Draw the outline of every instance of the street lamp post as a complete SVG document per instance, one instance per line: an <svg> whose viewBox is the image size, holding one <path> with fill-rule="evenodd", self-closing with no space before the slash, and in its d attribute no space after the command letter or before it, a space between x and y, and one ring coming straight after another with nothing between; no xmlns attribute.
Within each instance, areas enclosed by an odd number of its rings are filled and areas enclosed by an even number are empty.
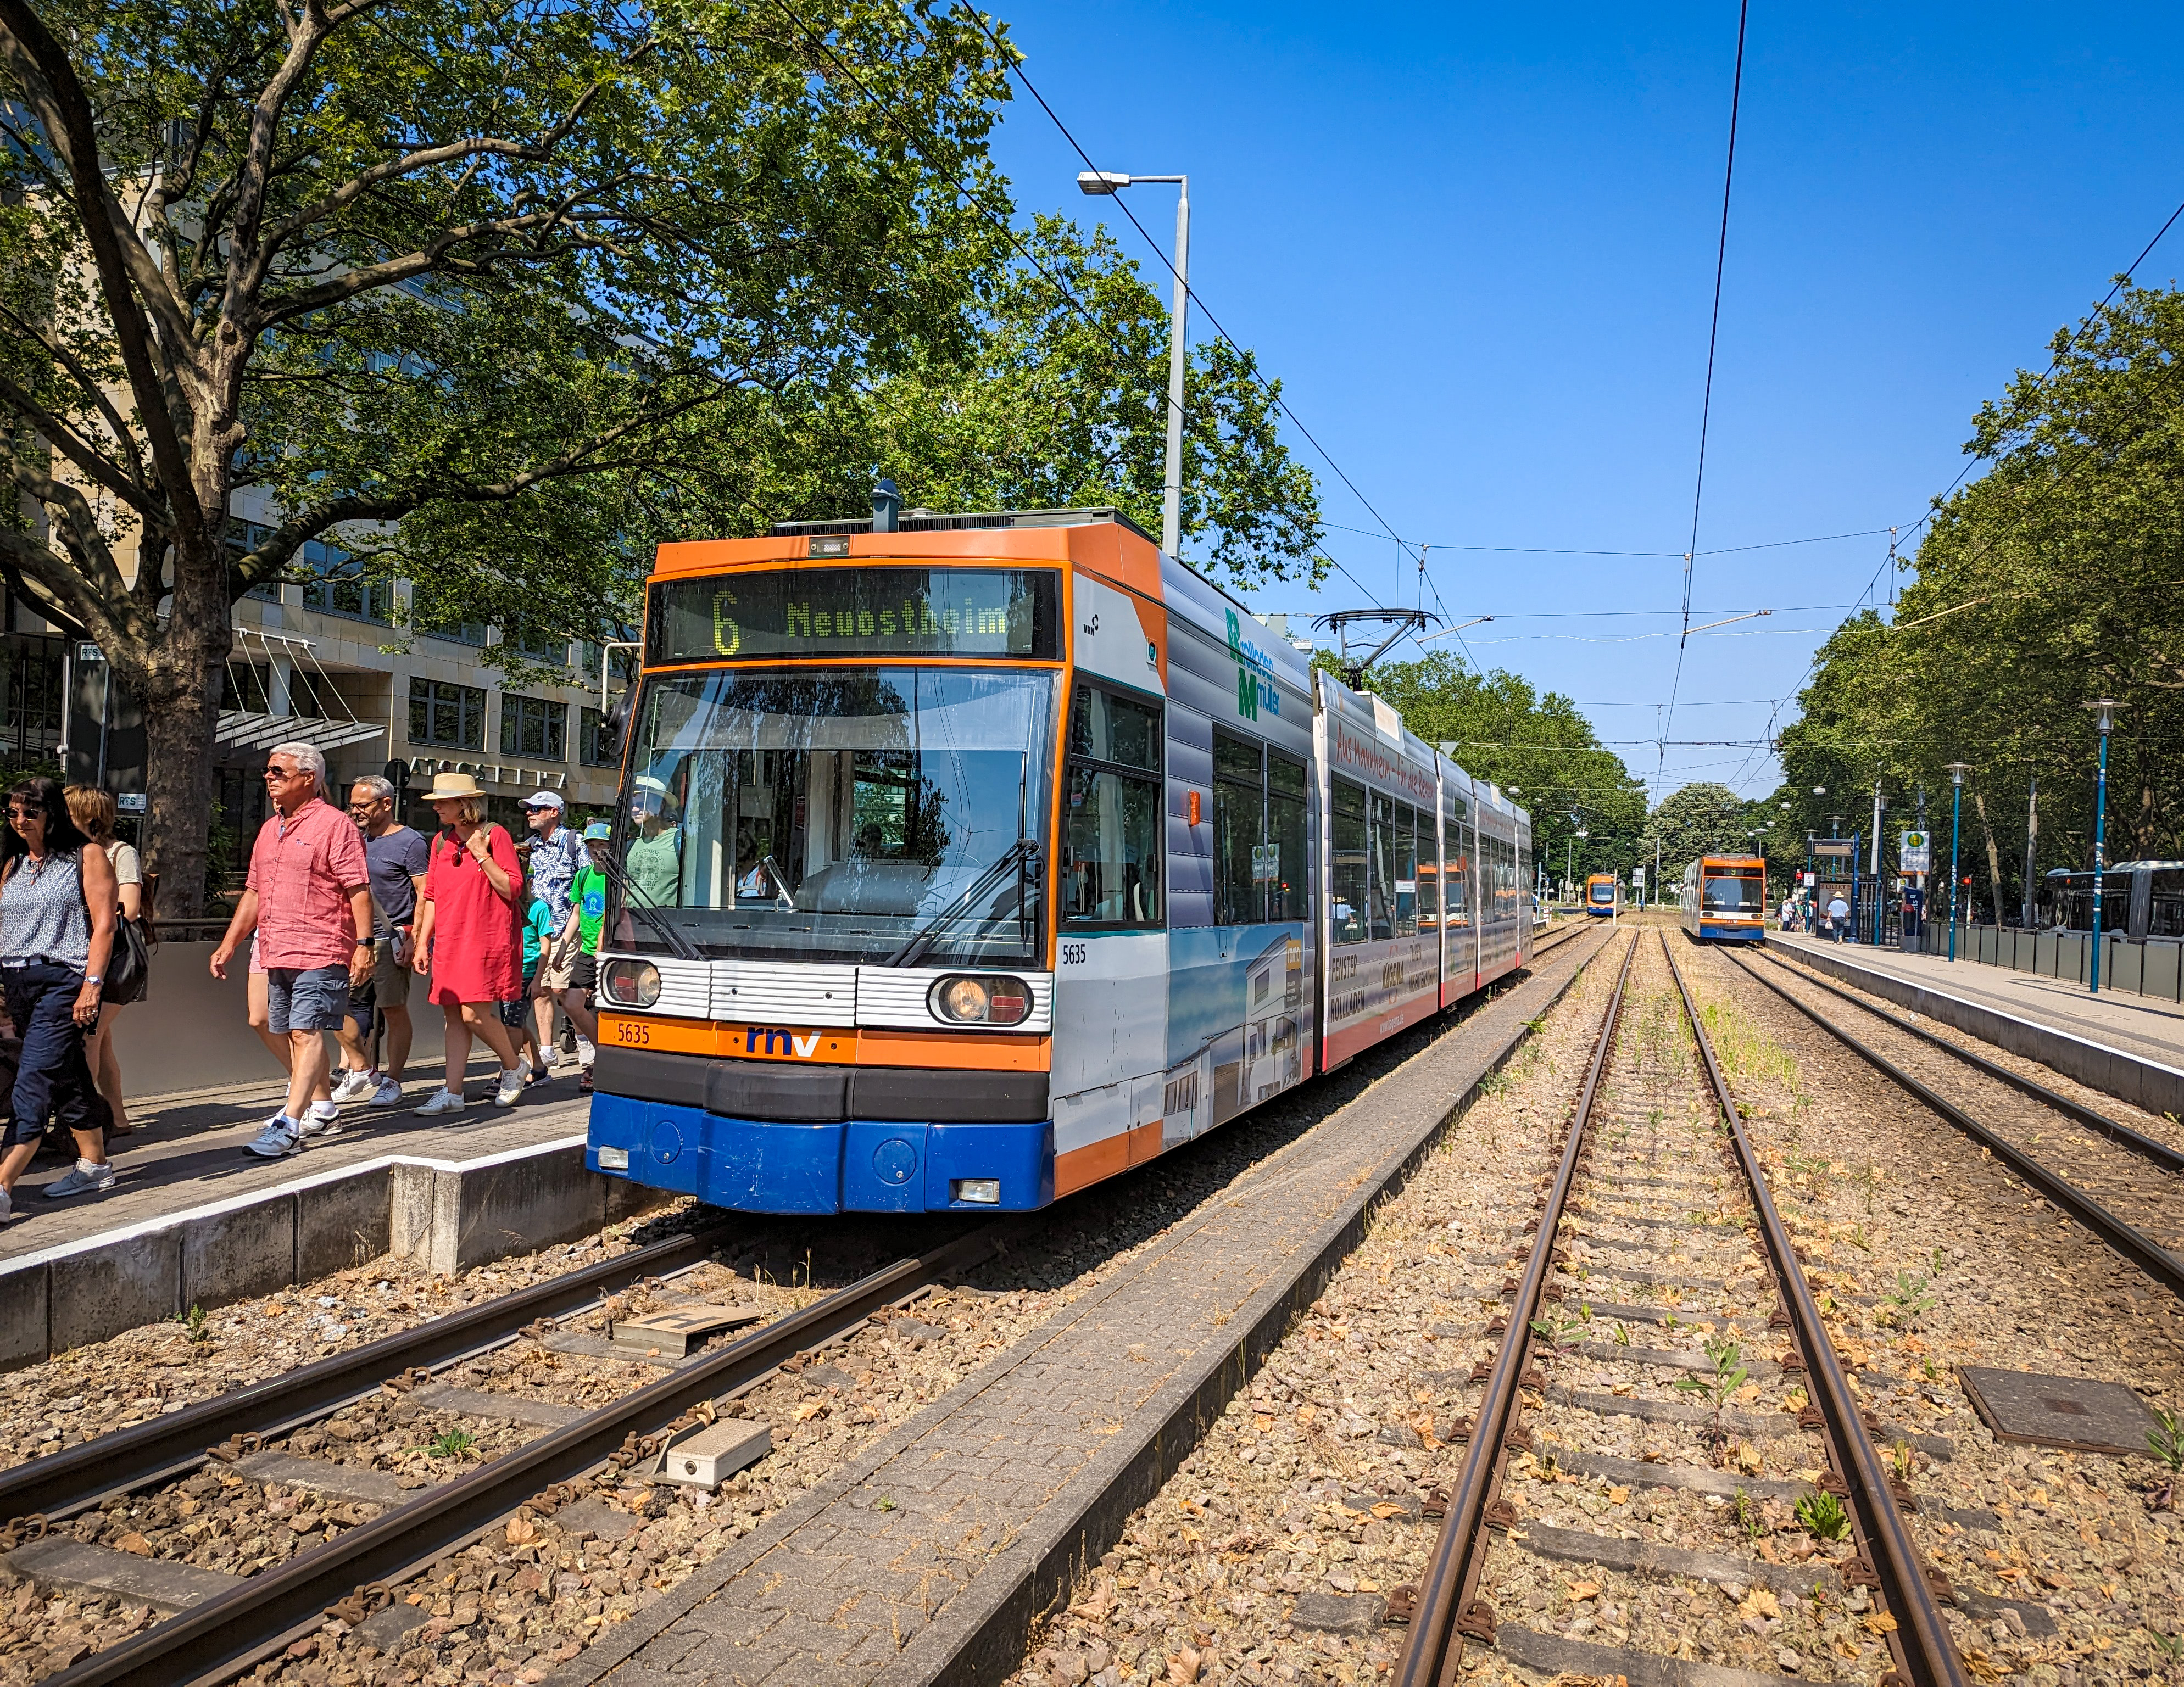
<svg viewBox="0 0 2184 1687"><path fill-rule="evenodd" d="M2104 825L2106 787L2109 742L2115 710L2122 705L2113 699L2105 698L2081 705L2097 711L2097 727L2099 736L2099 750L2094 849L2092 917L2092 950L2090 965L2090 994L2098 994L2102 945L2103 888L2104 875Z"/></svg>
<svg viewBox="0 0 2184 1687"><path fill-rule="evenodd" d="M1948 905L1949 931L1947 959L1953 964L1956 958L1958 882L1958 837L1960 824L1962 787L1968 765L1957 762L1947 765L1953 777L1953 811L1950 895Z"/></svg>
<svg viewBox="0 0 2184 1687"><path fill-rule="evenodd" d="M1186 327L1188 299L1189 190L1187 175L1134 175L1118 172L1084 171L1077 178L1081 192L1088 195L1112 195L1128 187L1143 184L1175 184L1178 188L1174 259L1166 449L1167 458L1163 492L1162 550L1173 557L1179 549L1185 376L1187 365Z"/></svg>

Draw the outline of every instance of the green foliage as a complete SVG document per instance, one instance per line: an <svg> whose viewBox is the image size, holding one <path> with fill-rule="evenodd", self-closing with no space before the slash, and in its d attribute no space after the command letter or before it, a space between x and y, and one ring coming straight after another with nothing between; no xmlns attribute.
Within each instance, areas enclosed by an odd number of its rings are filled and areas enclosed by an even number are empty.
<svg viewBox="0 0 2184 1687"><path fill-rule="evenodd" d="M1446 752L1472 776L1495 782L1532 815L1535 860L1557 880L1569 859L1578 881L1594 871L1627 871L1641 860L1636 841L1646 815L1643 788L1614 753L1604 747L1574 701L1558 693L1539 693L1525 679L1502 670L1475 672L1451 653L1437 650L1421 660L1378 664L1366 676L1369 688L1398 710L1409 729L1429 743L1454 747ZM1313 665L1337 673L1340 665L1329 653L1321 652ZM1650 871L1652 858L1649 845L1642 857ZM1589 833L1583 840L1574 837L1580 827Z"/></svg>
<svg viewBox="0 0 2184 1687"><path fill-rule="evenodd" d="M2155 1427L2148 1430L2147 1438L2150 1452L2167 1467L2173 1474L2184 1474L2184 1415L2159 1406L2151 1408L2156 1422Z"/></svg>
<svg viewBox="0 0 2184 1687"><path fill-rule="evenodd" d="M1989 465L1937 509L1890 623L1871 610L1847 621L1824 646L1798 721L1781 735L1789 831L1825 830L1829 812L1869 817L1875 776L1895 800L1883 827L1886 844L1915 818L1915 791L1924 786L1938 867L1950 842L1950 762L1967 762L1959 861L1974 879L1979 917L2014 916L2022 895L2029 780L2039 779L2039 869L2090 866L2097 737L2085 701L2105 694L2121 700L2110 766L2109 859L2170 857L2184 851L2184 823L2174 771L2184 749L2184 626L2173 611L2176 582L2184 576L2184 415L2173 403L2176 368L2184 350L2184 292L2124 286L2109 305L2055 338L2053 376L2020 370L2001 398L1981 407L1966 451Z"/></svg>
<svg viewBox="0 0 2184 1687"><path fill-rule="evenodd" d="M207 1316L200 1305L193 1304L187 1314L175 1314L172 1321L181 1325L187 1339L193 1345L205 1345L210 1343L213 1338Z"/></svg>
<svg viewBox="0 0 2184 1687"><path fill-rule="evenodd" d="M1930 1279L1924 1276L1899 1270L1895 1285L1883 1290L1883 1297L1893 1315L1907 1321L1914 1320L1936 1304L1935 1297L1926 1293Z"/></svg>
<svg viewBox="0 0 2184 1687"><path fill-rule="evenodd" d="M1841 1539L1849 1532L1849 1517L1836 1495L1815 1491L1799 1499L1793 1508L1797 1520L1817 1541L1829 1544Z"/></svg>
<svg viewBox="0 0 2184 1687"><path fill-rule="evenodd" d="M1741 1361L1740 1342L1727 1334L1708 1337L1703 1349L1713 1367L1711 1372L1682 1376L1674 1384L1678 1390L1699 1395L1712 1411L1711 1443L1718 1457L1725 1438L1721 1425L1721 1413L1729 1398L1746 1380L1748 1372Z"/></svg>
<svg viewBox="0 0 2184 1687"><path fill-rule="evenodd" d="M434 1458L459 1458L474 1450L476 1445L475 1438L465 1431L459 1428L447 1431L436 1438L427 1445L426 1450Z"/></svg>

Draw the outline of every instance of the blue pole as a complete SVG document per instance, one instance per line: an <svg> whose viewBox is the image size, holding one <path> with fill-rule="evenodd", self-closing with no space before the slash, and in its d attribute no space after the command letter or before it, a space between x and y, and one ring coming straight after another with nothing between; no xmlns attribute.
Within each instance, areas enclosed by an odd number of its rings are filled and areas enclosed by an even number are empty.
<svg viewBox="0 0 2184 1687"><path fill-rule="evenodd" d="M1947 958L1952 964L1956 958L1957 902L1958 888L1958 836L1961 807L1961 782L1954 788L1953 804L1953 830L1950 882L1951 891L1948 905L1949 928Z"/></svg>
<svg viewBox="0 0 2184 1687"><path fill-rule="evenodd" d="M2098 782L2092 922L2092 949L2090 975L2090 994L2098 994L2102 945L2102 894L2104 874L2104 832L2105 793L2109 734L2104 730L2100 735L2099 770Z"/></svg>

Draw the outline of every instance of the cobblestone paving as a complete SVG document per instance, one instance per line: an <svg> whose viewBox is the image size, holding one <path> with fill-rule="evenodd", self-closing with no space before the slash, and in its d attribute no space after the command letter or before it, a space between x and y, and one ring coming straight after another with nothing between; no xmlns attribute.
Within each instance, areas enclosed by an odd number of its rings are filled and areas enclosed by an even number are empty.
<svg viewBox="0 0 2184 1687"><path fill-rule="evenodd" d="M685 1607L608 1679L617 1687L667 1679L738 1684L924 1679L1022 1583L1045 1539L1062 1538L1145 1435L1184 1404L1265 1307L1278 1302L1344 1219L1470 1085L1526 1001L1548 1002L1577 961L1558 955L1496 1010L1455 1027L1220 1197L919 1417L666 1602Z"/></svg>

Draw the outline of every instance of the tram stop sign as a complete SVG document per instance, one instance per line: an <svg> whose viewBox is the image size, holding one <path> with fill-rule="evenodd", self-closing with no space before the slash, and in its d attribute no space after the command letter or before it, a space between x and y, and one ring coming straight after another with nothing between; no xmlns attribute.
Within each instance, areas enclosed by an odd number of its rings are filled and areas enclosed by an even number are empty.
<svg viewBox="0 0 2184 1687"><path fill-rule="evenodd" d="M1901 872L1907 874L1924 874L1931 871L1930 835L1922 831L1905 830L1900 835L1898 866Z"/></svg>

